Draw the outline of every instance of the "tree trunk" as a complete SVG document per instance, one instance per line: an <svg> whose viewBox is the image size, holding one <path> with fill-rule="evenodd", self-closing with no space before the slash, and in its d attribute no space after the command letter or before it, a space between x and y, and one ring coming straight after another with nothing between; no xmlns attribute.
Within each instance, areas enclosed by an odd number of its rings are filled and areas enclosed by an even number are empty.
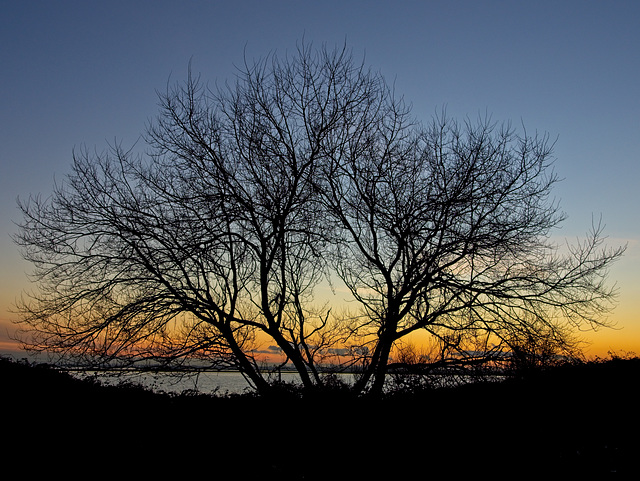
<svg viewBox="0 0 640 481"><path fill-rule="evenodd" d="M238 345L230 329L221 329L237 361L238 367L241 373L247 377L254 385L258 394L268 394L271 386L257 370L254 365L249 359L244 352Z"/></svg>
<svg viewBox="0 0 640 481"><path fill-rule="evenodd" d="M391 350L392 342L388 341L386 336L382 336L376 348L369 364L360 378L354 386L354 391L358 393L363 393L372 378L373 380L369 394L375 396L379 396L382 392L386 375L386 370Z"/></svg>
<svg viewBox="0 0 640 481"><path fill-rule="evenodd" d="M373 366L373 380L369 394L375 397L379 397L382 394L385 380L392 342L387 341L385 339L380 341L379 358L375 367Z"/></svg>

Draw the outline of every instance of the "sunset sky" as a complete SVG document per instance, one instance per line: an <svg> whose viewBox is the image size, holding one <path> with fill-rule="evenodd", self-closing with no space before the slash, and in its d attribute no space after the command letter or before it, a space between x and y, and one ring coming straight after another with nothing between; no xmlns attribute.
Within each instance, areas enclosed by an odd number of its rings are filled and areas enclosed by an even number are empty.
<svg viewBox="0 0 640 481"><path fill-rule="evenodd" d="M490 113L494 120L524 124L529 132L548 132L555 142L556 171L563 180L554 191L568 217L557 237L574 241L589 229L593 219L602 217L610 245L628 244L625 256L610 272L610 279L619 286L619 303L611 318L617 328L583 334L592 343L586 354L605 355L607 351L640 353L640 30L640 1L616 1L368 1L161 1L16 1L0 1L0 350L7 349L12 326L11 305L29 285L27 275L29 269L10 237L20 216L15 199L35 194L50 195L53 185L69 172L72 149L83 146L100 151L115 141L131 147L157 112L157 91L185 78L188 65L211 84L233 80L235 66L273 52L283 56L303 39L314 44L347 45L372 68L380 71L413 106L414 115L426 121L445 106L449 116L461 119Z"/></svg>

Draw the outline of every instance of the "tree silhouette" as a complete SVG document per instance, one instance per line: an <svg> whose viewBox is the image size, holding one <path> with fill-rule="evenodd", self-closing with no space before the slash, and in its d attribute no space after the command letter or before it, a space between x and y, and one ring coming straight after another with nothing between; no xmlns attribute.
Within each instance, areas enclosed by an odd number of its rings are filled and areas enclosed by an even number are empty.
<svg viewBox="0 0 640 481"><path fill-rule="evenodd" d="M234 84L211 90L189 72L187 80L160 95L160 116L147 128L148 155L136 155L115 144L105 154L75 151L72 172L48 200L33 197L20 205L24 216L16 241L34 268L38 290L19 305L30 348L85 356L93 362L153 359L171 361L201 359L238 368L260 393L270 392L269 369L262 366L255 347L264 342L277 346L308 389L326 385L320 366L339 349L351 349L350 363L360 362L361 373L354 391L381 393L394 345L418 330L447 342L451 352L464 351L469 335L495 339L494 349L522 347L522 340L543 337L552 344L565 345L570 327L601 324L615 292L605 285L606 270L624 249L601 249L601 228L563 254L548 238L564 217L549 196L555 183L549 138L529 135L485 119L460 125L442 115L426 127L417 122L380 75L355 62L347 49L315 49L303 44L291 58L270 57L244 67ZM314 294L319 282L336 274L362 308L356 315L340 316L328 305L315 305Z"/></svg>
<svg viewBox="0 0 640 481"><path fill-rule="evenodd" d="M559 255L559 248L548 240L552 231L565 218L549 195L557 179L551 170L551 147L547 137L519 135L508 125L497 125L486 119L461 125L443 116L435 119L427 128L417 129L400 116L377 123L380 128L371 142L368 138L358 153L329 160L330 168L325 177L325 198L338 230L335 268L363 309L354 329L372 348L359 388L371 382L374 392L382 389L392 348L400 339L420 329L446 342L449 350L463 350L466 335L490 334L498 346L512 348L542 336L559 346L568 345L571 328L584 324L597 325L614 292L603 283L607 266L622 254L623 249L601 250L601 226L596 226L585 242L569 247L567 255Z"/></svg>

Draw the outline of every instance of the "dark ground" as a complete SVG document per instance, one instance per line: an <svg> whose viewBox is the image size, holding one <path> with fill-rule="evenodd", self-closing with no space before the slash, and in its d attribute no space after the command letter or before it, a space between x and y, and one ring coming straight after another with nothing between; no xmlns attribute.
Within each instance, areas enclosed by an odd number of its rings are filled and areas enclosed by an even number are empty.
<svg viewBox="0 0 640 481"><path fill-rule="evenodd" d="M309 399L284 397L269 401L248 396L225 398L160 396L132 387L104 387L76 380L51 369L20 364L0 358L0 380L3 418L2 455L5 474L11 465L17 468L16 476L61 475L66 479L85 478L116 479L149 478L263 479L411 479L475 478L520 479L534 476L546 479L625 478L640 473L640 415L638 411L638 382L640 378L640 359L618 359L557 368L517 381L463 387L377 401L353 399L343 395Z"/></svg>

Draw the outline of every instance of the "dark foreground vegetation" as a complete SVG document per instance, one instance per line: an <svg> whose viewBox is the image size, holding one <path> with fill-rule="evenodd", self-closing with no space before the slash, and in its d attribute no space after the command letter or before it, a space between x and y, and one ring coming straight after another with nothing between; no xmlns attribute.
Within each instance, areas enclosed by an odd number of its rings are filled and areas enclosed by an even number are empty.
<svg viewBox="0 0 640 481"><path fill-rule="evenodd" d="M471 477L482 479L544 475L545 479L587 477L612 478L639 472L637 456L640 448L637 386L640 379L640 358L611 359L569 364L512 378L502 383L483 383L448 389L429 390L409 395L395 394L379 401L352 397L338 389L329 395L302 396L289 390L269 400L248 395L223 397L155 394L134 386L107 387L87 381L79 381L50 368L0 359L3 409L3 453L6 469L13 465L21 476L60 474L67 479L77 476L108 479L165 477L221 479L431 479Z"/></svg>

